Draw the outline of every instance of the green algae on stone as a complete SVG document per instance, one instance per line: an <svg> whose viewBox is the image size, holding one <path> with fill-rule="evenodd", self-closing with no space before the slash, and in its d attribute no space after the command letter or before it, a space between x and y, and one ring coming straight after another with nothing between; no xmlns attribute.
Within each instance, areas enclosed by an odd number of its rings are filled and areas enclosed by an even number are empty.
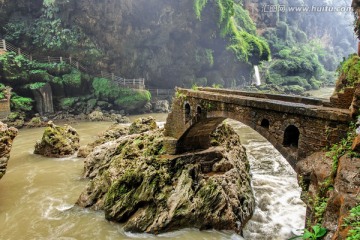
<svg viewBox="0 0 360 240"><path fill-rule="evenodd" d="M129 130L129 134L141 133L144 132L151 130L153 130L157 128L156 122L154 118L150 116L151 117L140 118L134 121L130 126Z"/></svg>
<svg viewBox="0 0 360 240"><path fill-rule="evenodd" d="M164 138L162 129L121 137L97 147L85 160L85 176L92 179L85 190L78 199L77 204L81 206L104 210L106 219L117 222L125 223L124 230L135 232L160 233L190 227L205 229L213 228L240 231L251 216L254 209L254 199L250 182L249 166L245 151L241 144L238 136L229 126L221 125L211 136L216 139L218 146L194 153L185 153L181 155L164 155L162 150Z"/></svg>
<svg viewBox="0 0 360 240"><path fill-rule="evenodd" d="M69 156L75 153L80 147L79 142L80 141L79 136L75 129L68 125L64 125L64 127L57 126L51 122L49 122L47 127L44 132L42 139L36 143L35 147L34 154L38 154L43 155L49 157L58 157L56 158L62 157Z"/></svg>

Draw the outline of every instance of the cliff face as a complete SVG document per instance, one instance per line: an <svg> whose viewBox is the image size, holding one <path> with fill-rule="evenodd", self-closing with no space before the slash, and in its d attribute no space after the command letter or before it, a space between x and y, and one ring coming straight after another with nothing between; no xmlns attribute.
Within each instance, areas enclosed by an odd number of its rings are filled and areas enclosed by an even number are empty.
<svg viewBox="0 0 360 240"><path fill-rule="evenodd" d="M238 60L233 52L228 48L235 37L244 37L240 47L248 48L249 35L221 37L219 1L226 7L232 4L238 5L235 11L238 28L252 35L261 34L268 40L274 57L278 57L279 47L278 42L289 43L290 48L299 43L306 43L311 39L321 39L322 45L330 49L332 57L325 57L322 62L329 71L333 71L340 59L353 50L348 23L343 16L331 12L325 13L315 13L281 11L269 11L271 6L283 5L290 6L340 4L323 0L312 1L288 0L268 0L242 1L224 0L208 1L201 13L201 20L195 15L194 4L200 0L185 0L181 1L171 0L109 0L105 1L89 0L63 0L45 1L5 0L0 2L0 23L3 27L0 32L17 44L37 52L47 47L46 54L79 56L86 63L101 70L106 70L128 78L146 77L148 87L173 88L174 86L189 87L194 84L205 85L220 84L227 87L251 82L252 65L259 62L252 58L260 53L251 45L253 56L248 59ZM65 39L66 44L61 44L58 39ZM253 21L248 18L249 13ZM243 10L244 6L249 12Z"/></svg>
<svg viewBox="0 0 360 240"><path fill-rule="evenodd" d="M235 78L247 77L250 65L237 61L232 52L226 51L227 40L219 36L218 15L214 6L205 8L201 22L196 18L193 8L194 0L177 1L173 0L142 0L134 1L124 0L120 1L110 0L105 4L101 2L92 0L81 0L74 3L74 11L69 14L68 22L73 22L82 27L86 33L100 45L104 50L109 61L103 63L109 65L111 71L118 72L128 77L145 77L151 86L162 88L172 87L177 85L190 86L196 82L211 84L218 83L229 86Z"/></svg>
<svg viewBox="0 0 360 240"><path fill-rule="evenodd" d="M22 45L32 45L24 42L39 42L36 36L49 21L60 20L62 28L66 30L63 35L70 34L69 31L76 32L80 29L82 37L75 36L78 43L77 49L89 45L93 46L92 52L101 52L98 58L82 60L94 63L97 68L116 73L127 78L134 78L145 77L149 86L161 88L171 88L175 86L190 86L195 83L203 85L221 84L225 86L242 83L246 79L250 79L251 64L238 60L232 52L226 49L229 44L229 38L220 36L218 5L210 0L202 12L201 21L196 16L194 9L194 0L177 1L173 0L113 0L103 1L89 0L67 1L55 0L56 6L44 8L41 2L28 3L22 0L12 1L4 1L3 6L4 18L1 22L5 28L1 30L5 36L10 36ZM66 43L62 49L57 51L57 54L76 54L83 57L75 48L66 48ZM35 29L33 41L26 33L26 28ZM20 26L18 19L25 19L28 24L24 27ZM15 36L10 32L15 29L19 30L19 36ZM18 2L20 7L14 11L14 2ZM45 39L48 32L44 31L45 35L38 38ZM60 28L51 34L59 34Z"/></svg>

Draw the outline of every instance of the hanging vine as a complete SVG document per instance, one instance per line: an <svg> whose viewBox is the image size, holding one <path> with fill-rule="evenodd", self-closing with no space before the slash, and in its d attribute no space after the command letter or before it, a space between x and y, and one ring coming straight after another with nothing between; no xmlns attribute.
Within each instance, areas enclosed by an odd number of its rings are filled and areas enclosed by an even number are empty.
<svg viewBox="0 0 360 240"><path fill-rule="evenodd" d="M220 35L225 38L229 38L229 43L227 49L233 51L239 61L248 61L251 59L252 62L256 63L263 60L269 60L270 56L270 49L268 43L262 38L256 35L255 26L248 14L248 12L238 3L234 2L234 0L214 0L218 8L218 12L219 16L218 25L220 29ZM208 2L208 0L194 0L194 9L197 19L201 20L201 14L203 10Z"/></svg>

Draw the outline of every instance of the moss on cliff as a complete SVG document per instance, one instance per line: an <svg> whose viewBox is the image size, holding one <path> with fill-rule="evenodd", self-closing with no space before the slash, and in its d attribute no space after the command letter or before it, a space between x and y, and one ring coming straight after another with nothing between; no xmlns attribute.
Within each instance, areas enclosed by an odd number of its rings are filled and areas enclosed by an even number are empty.
<svg viewBox="0 0 360 240"><path fill-rule="evenodd" d="M242 61L246 61L251 60L255 64L263 60L270 60L270 48L266 41L260 37L256 35L255 29L256 29L255 25L249 16L248 12L241 6L241 4L232 0L217 0L216 3L218 10L218 14L219 18L218 22L221 32L221 36L229 39L229 43L227 49L233 51L237 58ZM195 13L198 19L201 19L201 13L207 3L207 0L194 0L194 7Z"/></svg>
<svg viewBox="0 0 360 240"><path fill-rule="evenodd" d="M341 62L337 70L337 71L339 75L339 79L338 79L335 91L338 92L342 91L347 87L353 87L357 85L360 81L360 58L357 54L352 54L346 59L344 58L343 62Z"/></svg>

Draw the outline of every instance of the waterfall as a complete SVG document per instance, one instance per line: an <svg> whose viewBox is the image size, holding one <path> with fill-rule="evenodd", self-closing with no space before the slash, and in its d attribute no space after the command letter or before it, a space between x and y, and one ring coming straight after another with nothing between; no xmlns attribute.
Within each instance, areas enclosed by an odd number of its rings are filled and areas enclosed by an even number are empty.
<svg viewBox="0 0 360 240"><path fill-rule="evenodd" d="M261 85L261 80L258 66L256 65L254 66L255 74L255 83L253 83L257 86Z"/></svg>

